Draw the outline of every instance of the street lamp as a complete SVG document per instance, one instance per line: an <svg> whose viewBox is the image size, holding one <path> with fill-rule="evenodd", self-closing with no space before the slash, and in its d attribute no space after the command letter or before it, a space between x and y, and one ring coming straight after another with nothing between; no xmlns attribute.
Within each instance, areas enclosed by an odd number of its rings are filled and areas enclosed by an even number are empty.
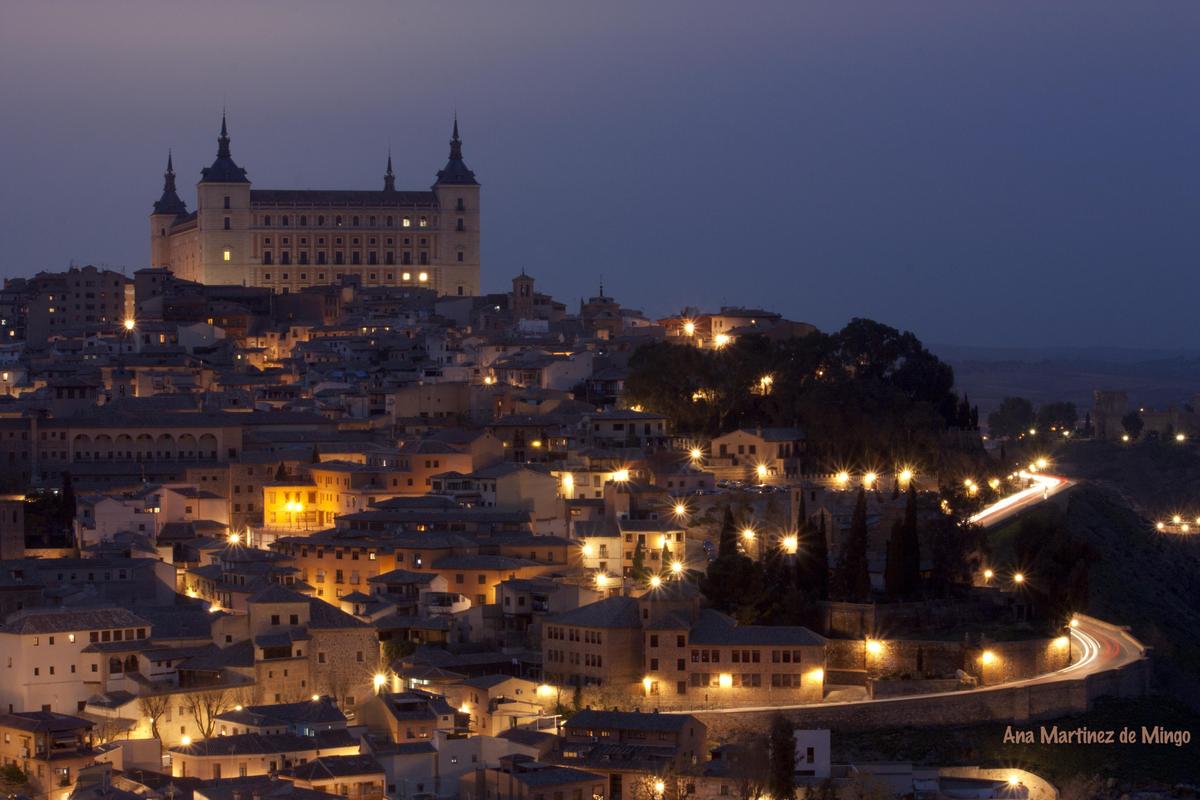
<svg viewBox="0 0 1200 800"><path fill-rule="evenodd" d="M782 542L782 549L788 554L794 555L798 549L798 536L790 534L783 537Z"/></svg>
<svg viewBox="0 0 1200 800"><path fill-rule="evenodd" d="M677 560L671 562L670 567L672 574L676 575L680 575L683 570L683 563Z"/></svg>

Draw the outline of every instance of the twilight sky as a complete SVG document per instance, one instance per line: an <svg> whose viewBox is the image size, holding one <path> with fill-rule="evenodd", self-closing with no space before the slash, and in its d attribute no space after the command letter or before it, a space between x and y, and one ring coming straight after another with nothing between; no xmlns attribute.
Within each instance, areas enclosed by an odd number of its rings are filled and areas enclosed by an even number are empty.
<svg viewBox="0 0 1200 800"><path fill-rule="evenodd" d="M986 345L1195 346L1200 254L1200 7L1197 2L832 0L825 2L636 1L221 2L4 0L0 7L0 275L13 276L80 263L146 267L150 204L158 197L167 148L172 146L183 199L194 209L194 180L213 157L222 104L228 106L234 156L259 188L376 188L391 144L401 188L426 188L445 161L451 114L459 111L466 159L482 183L484 288L500 291L522 267L569 305L594 292L601 273L609 294L653 314L724 304L762 305L828 329L861 315L913 330L926 341Z"/></svg>

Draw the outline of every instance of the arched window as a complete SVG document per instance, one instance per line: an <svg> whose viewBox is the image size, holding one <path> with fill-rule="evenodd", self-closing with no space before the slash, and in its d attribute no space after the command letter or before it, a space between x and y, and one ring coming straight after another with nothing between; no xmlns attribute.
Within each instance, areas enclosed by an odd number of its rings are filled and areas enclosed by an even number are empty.
<svg viewBox="0 0 1200 800"><path fill-rule="evenodd" d="M109 674L121 674L123 671L121 658L114 656L109 658Z"/></svg>
<svg viewBox="0 0 1200 800"><path fill-rule="evenodd" d="M126 658L124 664L124 672L136 672L138 669L137 657L133 654L129 654Z"/></svg>

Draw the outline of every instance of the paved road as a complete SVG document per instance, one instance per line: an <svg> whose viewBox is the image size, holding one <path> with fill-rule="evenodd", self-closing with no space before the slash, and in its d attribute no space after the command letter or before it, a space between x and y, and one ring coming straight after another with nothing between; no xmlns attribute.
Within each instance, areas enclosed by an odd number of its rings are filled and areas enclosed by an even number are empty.
<svg viewBox="0 0 1200 800"><path fill-rule="evenodd" d="M697 708L672 713L739 713L785 709L821 708L835 706L861 706L865 709L877 704L922 699L930 699L969 692L989 692L1023 686L1080 680L1088 675L1124 666L1142 657L1141 647L1133 637L1123 630L1085 616L1079 616L1071 632L1073 663L1063 669L1032 678L968 690L921 694L879 699L764 706L744 706L728 708ZM1033 485L1000 500L972 516L971 521L986 527L996 525L1074 485L1069 479L1042 473L1020 472L1020 476L1032 481Z"/></svg>
<svg viewBox="0 0 1200 800"><path fill-rule="evenodd" d="M892 697L867 700L837 701L783 705L707 708L703 707L677 711L673 709L669 713L720 713L724 714L797 709L813 709L840 706L860 706L866 709L879 704L924 699L931 699L967 693L983 693L1004 690L1016 687L1078 680L1092 674L1123 666L1142 658L1142 652L1136 640L1123 630L1116 630L1096 620L1081 615L1072 631L1072 645L1075 662L1061 670L1032 678L973 689Z"/></svg>
<svg viewBox="0 0 1200 800"><path fill-rule="evenodd" d="M1033 485L1006 497L983 509L971 517L970 521L985 527L993 526L1046 500L1075 484L1067 478L1041 473L1031 473L1022 471L1017 475L1031 481Z"/></svg>

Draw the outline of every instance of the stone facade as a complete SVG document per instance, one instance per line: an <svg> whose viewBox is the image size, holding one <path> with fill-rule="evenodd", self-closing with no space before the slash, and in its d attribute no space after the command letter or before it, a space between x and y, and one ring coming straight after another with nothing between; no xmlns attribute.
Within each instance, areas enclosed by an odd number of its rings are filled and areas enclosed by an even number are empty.
<svg viewBox="0 0 1200 800"><path fill-rule="evenodd" d="M382 190L254 190L244 170L232 160L228 132L223 119L217 158L197 183L197 209L189 213L176 191L173 161L169 157L163 193L150 216L151 266L169 268L177 277L201 283L266 287L278 293L290 293L354 276L365 286L408 286L432 289L441 295L474 296L480 292L480 235L479 185L463 161L456 120L450 147L450 158L430 190L397 191L389 155Z"/></svg>

